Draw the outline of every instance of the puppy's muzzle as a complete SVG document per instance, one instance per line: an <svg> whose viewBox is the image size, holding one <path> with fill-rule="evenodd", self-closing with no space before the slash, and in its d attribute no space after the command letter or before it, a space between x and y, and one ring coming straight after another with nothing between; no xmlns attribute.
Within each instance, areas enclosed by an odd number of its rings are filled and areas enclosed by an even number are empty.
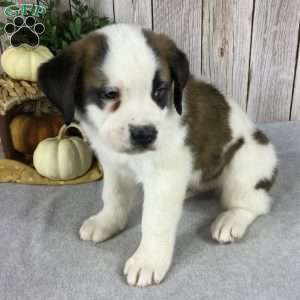
<svg viewBox="0 0 300 300"><path fill-rule="evenodd" d="M136 147L146 148L152 144L156 139L157 135L157 131L155 127L151 125L139 126L137 126L129 125L130 139L131 144Z"/></svg>

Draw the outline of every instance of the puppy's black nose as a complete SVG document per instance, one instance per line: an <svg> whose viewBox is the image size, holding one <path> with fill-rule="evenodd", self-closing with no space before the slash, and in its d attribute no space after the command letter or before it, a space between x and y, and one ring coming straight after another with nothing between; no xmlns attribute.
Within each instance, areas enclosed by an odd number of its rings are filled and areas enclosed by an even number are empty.
<svg viewBox="0 0 300 300"><path fill-rule="evenodd" d="M154 142L157 136L157 131L155 127L151 125L139 126L137 126L129 125L130 137L132 145L145 147L150 145L150 144Z"/></svg>

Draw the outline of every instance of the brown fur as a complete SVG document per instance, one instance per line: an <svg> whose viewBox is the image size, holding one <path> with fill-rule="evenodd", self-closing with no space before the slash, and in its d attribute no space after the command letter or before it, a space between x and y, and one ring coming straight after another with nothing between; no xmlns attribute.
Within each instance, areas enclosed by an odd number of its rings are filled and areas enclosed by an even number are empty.
<svg viewBox="0 0 300 300"><path fill-rule="evenodd" d="M172 40L164 34L160 34L152 32L153 31L143 30L144 34L149 45L153 50L157 56L160 61L162 68L166 70L166 68L170 70L169 68L176 70L177 79L180 84L181 88L183 89L188 79L189 73L189 67L188 62L184 53L179 50L173 40Z"/></svg>
<svg viewBox="0 0 300 300"><path fill-rule="evenodd" d="M177 48L175 43L169 38L165 35L152 32L153 31L143 30L144 34L149 45L153 50L157 56L161 61L160 62L166 65L164 66L168 68L168 64L165 64L165 62L170 62L174 60L175 60L176 51L175 51Z"/></svg>
<svg viewBox="0 0 300 300"><path fill-rule="evenodd" d="M96 67L100 67L103 61L108 50L108 45L105 37L106 36L94 33L91 33L83 39L76 42L70 47L74 52L74 58L75 62L82 64L82 70L84 74L83 79L84 79L85 87L91 87L89 86L97 87L102 86L107 80L106 76L102 72L96 71Z"/></svg>
<svg viewBox="0 0 300 300"><path fill-rule="evenodd" d="M183 123L188 126L188 134L186 142L191 148L194 155L194 170L202 169L203 175L203 181L209 181L216 178L221 174L223 169L231 160L236 152L244 143L243 137L237 140L223 153L224 146L231 141L231 131L229 127L229 114L230 108L225 100L224 96L216 89L212 86L203 82L197 81L190 77L186 87L186 95L185 104L187 112L183 119Z"/></svg>
<svg viewBox="0 0 300 300"><path fill-rule="evenodd" d="M253 135L253 136L257 143L262 144L260 145L265 145L269 143L269 140L265 134L260 130L256 130Z"/></svg>
<svg viewBox="0 0 300 300"><path fill-rule="evenodd" d="M275 168L272 175L270 179L265 178L261 180L255 185L255 189L263 189L267 191L271 191L270 190L274 183L277 176L278 170L279 169Z"/></svg>
<svg viewBox="0 0 300 300"><path fill-rule="evenodd" d="M269 192L274 183L277 176L278 171L277 168L275 168L271 177L272 178L266 178L262 179L255 185L255 189L263 189ZM265 145L269 144L269 140L267 136L260 130L256 130L253 134L253 137L258 144Z"/></svg>

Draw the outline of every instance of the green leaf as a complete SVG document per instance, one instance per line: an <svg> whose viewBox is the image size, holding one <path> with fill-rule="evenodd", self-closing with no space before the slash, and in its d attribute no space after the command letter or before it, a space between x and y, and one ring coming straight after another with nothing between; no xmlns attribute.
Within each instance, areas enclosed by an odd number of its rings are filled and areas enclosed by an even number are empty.
<svg viewBox="0 0 300 300"><path fill-rule="evenodd" d="M74 22L70 22L69 27L70 30L73 37L75 38L76 36L76 32L75 23Z"/></svg>
<svg viewBox="0 0 300 300"><path fill-rule="evenodd" d="M16 3L13 1L1 1L0 3L0 7L6 7L11 5L15 5Z"/></svg>
<svg viewBox="0 0 300 300"><path fill-rule="evenodd" d="M81 2L78 0L72 0L72 3L76 6L80 5Z"/></svg>
<svg viewBox="0 0 300 300"><path fill-rule="evenodd" d="M76 33L79 37L80 36L82 24L80 18L76 18L75 23L75 27Z"/></svg>
<svg viewBox="0 0 300 300"><path fill-rule="evenodd" d="M51 35L54 39L56 35L57 27L55 26L53 26L51 30Z"/></svg>
<svg viewBox="0 0 300 300"><path fill-rule="evenodd" d="M67 31L66 32L65 30L64 35L68 40L72 40L72 38L71 34Z"/></svg>
<svg viewBox="0 0 300 300"><path fill-rule="evenodd" d="M68 47L68 43L67 42L63 40L62 43L62 49L64 49Z"/></svg>

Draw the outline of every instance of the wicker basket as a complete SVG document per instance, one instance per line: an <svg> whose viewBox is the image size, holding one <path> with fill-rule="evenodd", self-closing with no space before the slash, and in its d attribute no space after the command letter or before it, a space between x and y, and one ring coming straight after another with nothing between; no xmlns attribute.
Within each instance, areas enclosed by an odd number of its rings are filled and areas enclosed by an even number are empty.
<svg viewBox="0 0 300 300"><path fill-rule="evenodd" d="M45 99L45 97L41 91L38 88L36 83L22 80L16 80L12 79L5 74L1 74L0 77L0 115L4 115L14 107L28 101Z"/></svg>
<svg viewBox="0 0 300 300"><path fill-rule="evenodd" d="M16 80L11 78L5 74L1 74L0 77L0 139L1 139L5 157L11 159L23 160L23 157L17 152L13 148L9 125L11 121L17 114L25 112L34 112L38 103L42 113L48 114L57 113L57 111L50 103L44 95L38 88L36 83L23 80Z"/></svg>

